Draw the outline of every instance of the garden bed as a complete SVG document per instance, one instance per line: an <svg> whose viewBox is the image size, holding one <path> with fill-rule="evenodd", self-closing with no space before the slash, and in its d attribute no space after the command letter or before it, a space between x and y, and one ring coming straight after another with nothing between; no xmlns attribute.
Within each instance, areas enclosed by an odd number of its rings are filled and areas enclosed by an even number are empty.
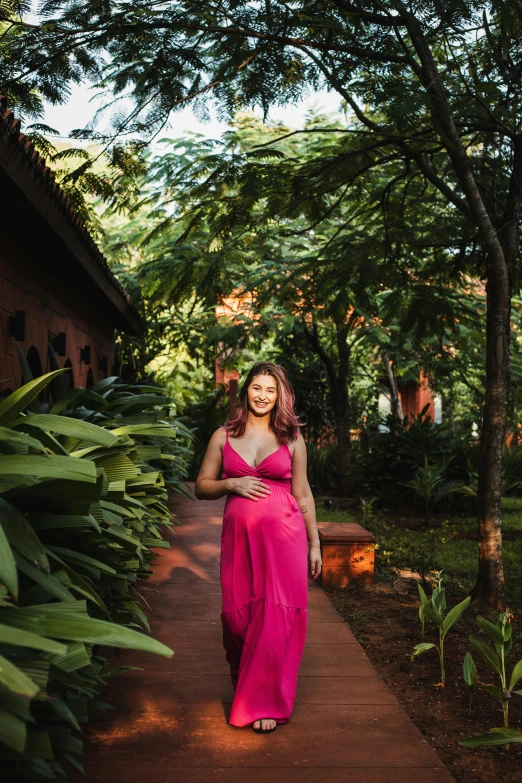
<svg viewBox="0 0 522 783"><path fill-rule="evenodd" d="M446 688L436 687L439 680L438 658L435 651L430 651L410 662L412 647L421 641L420 624L418 617L419 602L413 590L411 594L401 595L396 592L393 578L382 578L370 586L354 585L344 589L335 588L325 589L335 607L348 624L377 670L423 735L447 766L458 783L520 783L522 762L522 744L512 744L509 753L499 747L472 749L460 747L457 741L502 725L502 714L499 702L481 692L474 693L471 714L467 715L469 696L462 677L462 664L465 653L470 650L468 633L478 634L474 608L467 611L446 639ZM509 670L522 655L520 622L515 617L514 647L509 659ZM522 729L522 699L510 705L510 724L512 728ZM448 606L452 606L465 596L452 590L448 596ZM427 632L426 640L431 641L432 629Z"/></svg>

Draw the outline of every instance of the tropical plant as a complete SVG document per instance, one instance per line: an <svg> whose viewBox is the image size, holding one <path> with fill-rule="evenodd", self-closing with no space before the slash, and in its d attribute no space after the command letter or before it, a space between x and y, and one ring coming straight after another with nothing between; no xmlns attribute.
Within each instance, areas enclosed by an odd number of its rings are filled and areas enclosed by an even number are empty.
<svg viewBox="0 0 522 783"><path fill-rule="evenodd" d="M404 486L411 488L417 497L423 501L424 507L424 522L427 526L431 514L435 506L444 498L453 493L461 493L466 492L466 487L462 482L455 480L447 480L445 477L446 468L452 457L430 465L426 456L425 461L423 466L417 468L415 476L411 480L404 482Z"/></svg>
<svg viewBox="0 0 522 783"><path fill-rule="evenodd" d="M503 715L503 729L492 729L489 734L472 737L460 742L462 746L473 747L481 745L490 745L505 744L522 741L522 732L514 732L509 729L509 705L512 694L522 695L522 690L514 690L522 677L522 659L513 667L509 681L506 669L506 659L512 648L512 614L508 608L500 615L496 624L491 623L485 618L479 615L476 619L477 625L490 639L493 643L493 648L477 637L470 634L469 638L472 648L498 677L501 684L497 685L485 683L479 679L476 668L471 655L467 653L467 671L465 670L465 680L468 687L475 686L481 690L495 697L501 704ZM498 741L503 737L503 742Z"/></svg>
<svg viewBox="0 0 522 783"><path fill-rule="evenodd" d="M442 572L437 572L435 579L435 586L429 599L427 597L421 585L418 583L418 590L421 603L419 613L422 625L422 632L424 637L424 623L426 618L437 626L439 637L439 645L429 642L425 642L415 645L411 659L430 649L437 649L440 663L440 686L445 687L445 673L444 650L445 637L450 630L470 604L471 600L469 596L454 607L445 616L446 604L445 589L442 585Z"/></svg>
<svg viewBox="0 0 522 783"><path fill-rule="evenodd" d="M181 491L186 461L190 458L189 433L169 415L169 401L161 389L130 386L111 376L88 390L56 386L64 371L58 370L31 381L0 402L0 766L11 782L64 778L58 760L64 760L81 769L82 742L74 735L95 709L107 709L98 697L107 677L127 669L109 666L99 647L125 647L171 656L172 650L139 629L150 629L143 608L144 579L150 574L154 547L168 547L161 534L173 524L166 502L168 489ZM55 396L44 413L34 404L40 392L55 381Z"/></svg>
<svg viewBox="0 0 522 783"><path fill-rule="evenodd" d="M463 666L463 675L466 687L469 692L468 714L472 713L471 712L472 700L475 686L475 682L477 674L477 670L472 657L469 652L467 652L464 659Z"/></svg>

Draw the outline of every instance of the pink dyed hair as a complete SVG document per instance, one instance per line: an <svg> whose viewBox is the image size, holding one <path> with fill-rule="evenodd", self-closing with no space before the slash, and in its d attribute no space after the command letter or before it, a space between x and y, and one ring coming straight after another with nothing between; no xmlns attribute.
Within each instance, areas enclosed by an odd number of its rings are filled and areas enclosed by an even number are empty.
<svg viewBox="0 0 522 783"><path fill-rule="evenodd" d="M258 362L250 370L240 390L237 416L232 420L228 420L224 426L233 437L241 437L245 431L248 414L248 389L254 378L260 375L270 375L275 378L277 389L277 401L270 414L270 428L276 435L279 441L287 444L298 437L301 424L294 411L295 394L283 367L271 362Z"/></svg>

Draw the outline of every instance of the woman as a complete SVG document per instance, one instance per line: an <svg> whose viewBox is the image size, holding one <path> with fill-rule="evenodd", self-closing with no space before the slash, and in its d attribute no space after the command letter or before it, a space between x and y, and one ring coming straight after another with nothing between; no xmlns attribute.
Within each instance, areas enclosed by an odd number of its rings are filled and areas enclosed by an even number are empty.
<svg viewBox="0 0 522 783"><path fill-rule="evenodd" d="M212 435L196 482L195 493L199 499L214 499L226 496L221 543L221 573L223 642L235 692L229 723L235 726L251 725L255 732L268 733L289 720L294 704L298 670L304 646L307 626L307 549L312 579L316 579L321 571L321 558L313 497L306 477L306 448L293 407L294 393L283 368L271 362L260 362L252 367L240 392L238 416ZM222 479L217 478L223 465Z"/></svg>

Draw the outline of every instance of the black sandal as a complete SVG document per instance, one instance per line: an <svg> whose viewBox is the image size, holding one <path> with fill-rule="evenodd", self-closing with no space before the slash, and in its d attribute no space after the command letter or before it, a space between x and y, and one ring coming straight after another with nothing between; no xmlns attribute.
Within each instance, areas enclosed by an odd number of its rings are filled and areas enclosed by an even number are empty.
<svg viewBox="0 0 522 783"><path fill-rule="evenodd" d="M277 722L276 724L273 728L269 729L264 729L260 727L255 729L253 723L257 721L252 722L252 728L254 732L259 733L270 733L276 730L277 726ZM255 719L260 721L264 720L268 720L266 718L264 719Z"/></svg>

